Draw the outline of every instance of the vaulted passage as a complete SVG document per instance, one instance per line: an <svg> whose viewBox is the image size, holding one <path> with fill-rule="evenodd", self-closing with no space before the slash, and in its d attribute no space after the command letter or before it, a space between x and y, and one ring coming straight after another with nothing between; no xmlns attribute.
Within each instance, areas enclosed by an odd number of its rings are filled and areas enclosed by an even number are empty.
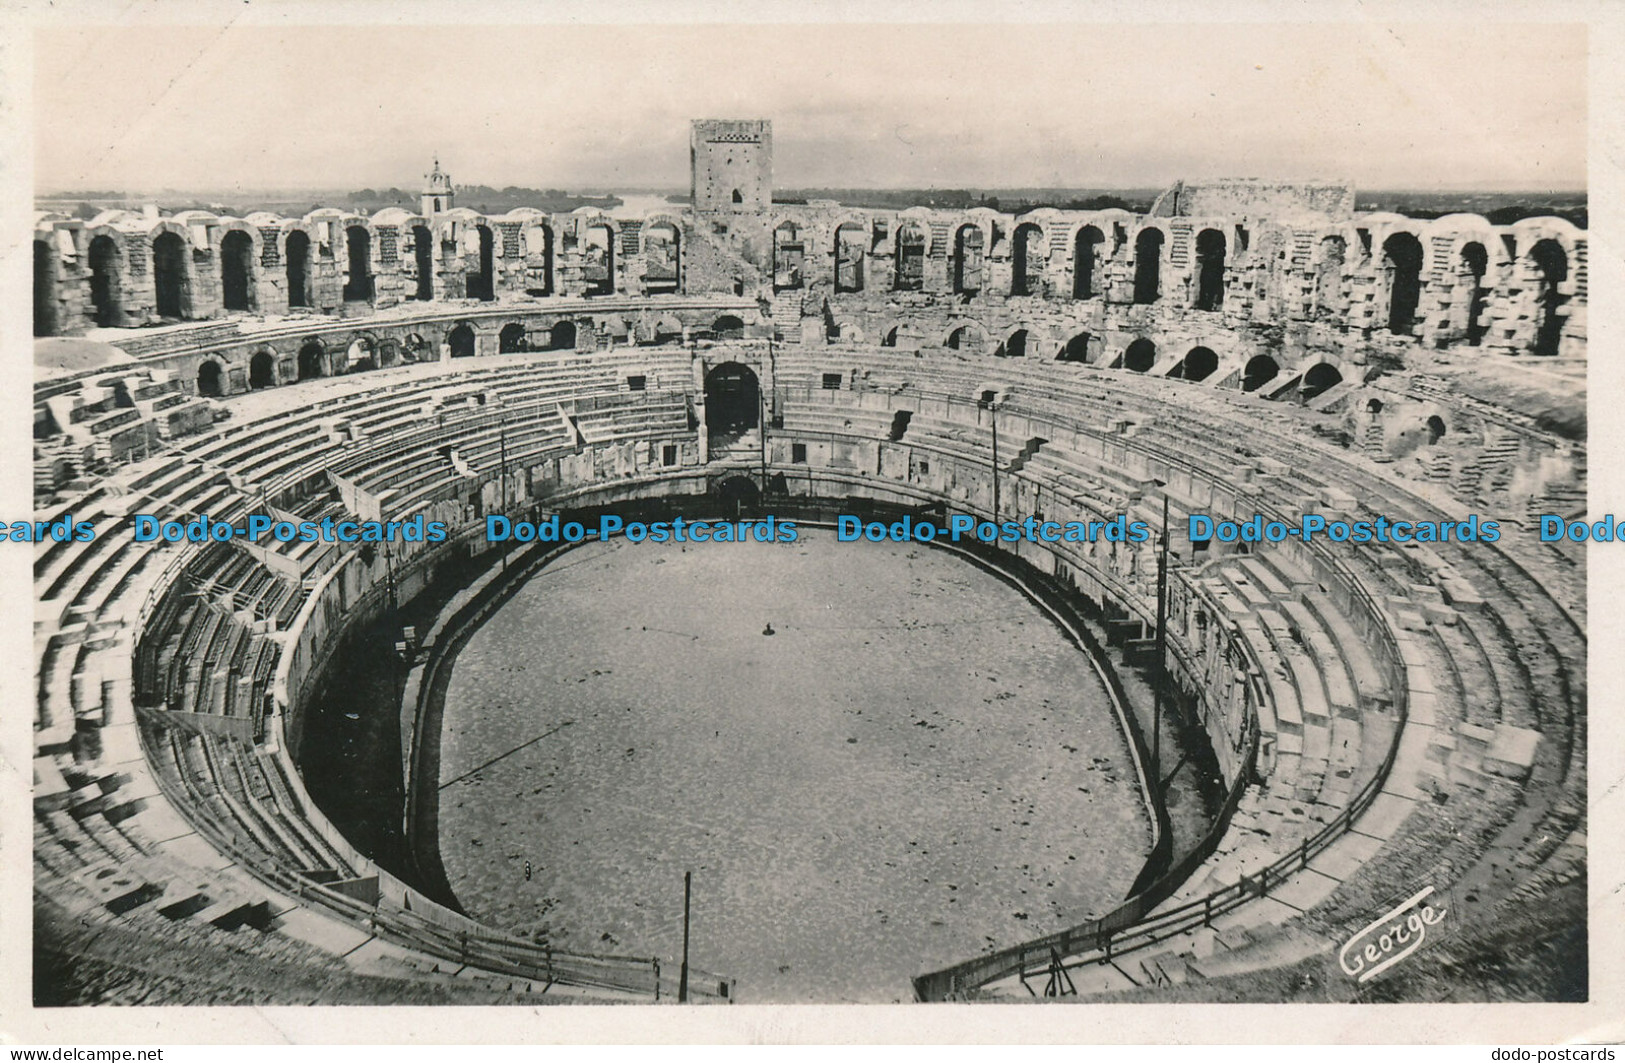
<svg viewBox="0 0 1625 1063"><path fill-rule="evenodd" d="M676 292L680 286L680 267L681 235L677 228L669 223L659 223L644 229L643 246L645 267L644 272L644 282L647 291L652 294Z"/></svg>
<svg viewBox="0 0 1625 1063"><path fill-rule="evenodd" d="M275 361L272 354L264 350L255 354L250 361L250 369L249 384L252 389L259 389L274 386L276 382L275 375Z"/></svg>
<svg viewBox="0 0 1625 1063"><path fill-rule="evenodd" d="M366 302L372 300L373 286L370 263L371 235L363 226L351 226L346 229L347 253L347 269L343 297L346 302Z"/></svg>
<svg viewBox="0 0 1625 1063"><path fill-rule="evenodd" d="M547 225L537 224L524 229L525 261L525 289L527 294L534 296L547 296L553 293L553 232Z"/></svg>
<svg viewBox="0 0 1625 1063"><path fill-rule="evenodd" d="M1560 311L1570 298L1559 289L1568 280L1568 262L1566 253L1557 241L1548 239L1536 243L1530 253L1539 278L1536 310L1539 322L1533 349L1534 354L1542 356L1556 356L1559 352L1562 329L1566 315Z"/></svg>
<svg viewBox="0 0 1625 1063"><path fill-rule="evenodd" d="M865 273L864 266L868 241L867 233L861 225L854 223L844 223L837 230L835 240L836 269L835 274L835 290L839 293L861 292L865 286Z"/></svg>
<svg viewBox="0 0 1625 1063"><path fill-rule="evenodd" d="M220 244L222 300L225 309L233 311L251 311L255 309L252 287L253 271L253 242L248 234L240 230L231 230L223 238Z"/></svg>
<svg viewBox="0 0 1625 1063"><path fill-rule="evenodd" d="M1142 373L1147 372L1155 365L1157 353L1156 345L1150 339L1140 338L1131 343L1125 352L1123 359L1123 367L1133 372Z"/></svg>
<svg viewBox="0 0 1625 1063"><path fill-rule="evenodd" d="M995 356L1004 357L1025 357L1029 352L1032 342L1031 333L1025 329L1016 329L995 352Z"/></svg>
<svg viewBox="0 0 1625 1063"><path fill-rule="evenodd" d="M1011 295L1018 296L1037 294L1042 285L1044 254L1042 228L1035 224L1028 223L1017 226L1013 241Z"/></svg>
<svg viewBox="0 0 1625 1063"><path fill-rule="evenodd" d="M511 323L503 327L499 335L499 353L520 353L529 350L525 327L519 323Z"/></svg>
<svg viewBox="0 0 1625 1063"><path fill-rule="evenodd" d="M1242 384L1242 390L1248 392L1256 391L1276 378L1280 370L1279 364L1268 355L1258 355L1251 359L1244 368Z"/></svg>
<svg viewBox="0 0 1625 1063"><path fill-rule="evenodd" d="M1134 303L1139 304L1155 303L1161 292L1160 267L1164 235L1159 228L1146 228L1139 233L1135 245L1135 256Z"/></svg>
<svg viewBox="0 0 1625 1063"><path fill-rule="evenodd" d="M1096 293L1094 277L1098 256L1097 249L1104 239L1101 230L1093 226L1085 226L1077 233L1074 250L1073 298L1084 299L1092 298Z"/></svg>
<svg viewBox="0 0 1625 1063"><path fill-rule="evenodd" d="M921 227L913 223L907 223L899 229L896 240L894 289L901 291L917 291L923 288L924 261L926 248L926 234Z"/></svg>
<svg viewBox="0 0 1625 1063"><path fill-rule="evenodd" d="M1215 229L1204 229L1199 233L1196 243L1197 281L1194 306L1197 310L1216 311L1222 308L1224 297L1226 242L1223 233Z"/></svg>
<svg viewBox="0 0 1625 1063"><path fill-rule="evenodd" d="M957 294L972 294L978 292L982 288L985 238L980 226L968 225L958 229L955 240L954 289Z"/></svg>
<svg viewBox="0 0 1625 1063"><path fill-rule="evenodd" d="M161 318L184 318L190 308L186 263L187 249L180 235L165 231L153 241L153 265L156 312Z"/></svg>
<svg viewBox="0 0 1625 1063"><path fill-rule="evenodd" d="M1488 266L1487 252L1482 243L1470 242L1462 248L1458 274L1459 283L1466 290L1464 332L1469 345L1478 346L1487 331L1487 326L1481 322L1484 313L1486 295L1484 280Z"/></svg>
<svg viewBox="0 0 1625 1063"><path fill-rule="evenodd" d="M310 342L300 348L297 358L297 380L301 381L318 378L326 375L326 357L324 349L319 343Z"/></svg>
<svg viewBox="0 0 1625 1063"><path fill-rule="evenodd" d="M1312 400L1343 381L1343 375L1333 366L1326 363L1320 363L1311 368L1305 375L1300 394L1305 401Z"/></svg>
<svg viewBox="0 0 1625 1063"><path fill-rule="evenodd" d="M548 350L574 350L577 340L577 330L575 324L569 321L561 321L554 324L550 331Z"/></svg>
<svg viewBox="0 0 1625 1063"><path fill-rule="evenodd" d="M1204 381L1215 372L1218 366L1218 358L1215 352L1204 346L1197 346L1190 350L1180 364L1169 376L1194 381Z"/></svg>
<svg viewBox="0 0 1625 1063"><path fill-rule="evenodd" d="M476 338L473 328L466 324L460 324L450 331L448 338L451 358L473 357L476 353Z"/></svg>
<svg viewBox="0 0 1625 1063"><path fill-rule="evenodd" d="M122 255L116 243L110 236L102 235L92 240L89 249L89 261L91 272L91 298L96 324L102 327L115 327L124 324L123 299L121 276Z"/></svg>
<svg viewBox="0 0 1625 1063"><path fill-rule="evenodd" d="M705 379L705 400L708 435L713 442L721 442L721 437L734 435L757 427L760 422L760 392L758 379L754 371L741 363L729 362L716 366L707 373Z"/></svg>
<svg viewBox="0 0 1625 1063"><path fill-rule="evenodd" d="M220 364L212 360L206 360L199 365L197 376L197 394L204 397L220 397L222 393L222 372Z"/></svg>
<svg viewBox="0 0 1625 1063"><path fill-rule="evenodd" d="M33 246L33 335L38 336L50 336L55 334L59 327L59 314L57 300L56 271L53 248L46 241L35 240Z"/></svg>
<svg viewBox="0 0 1625 1063"><path fill-rule="evenodd" d="M311 243L307 234L301 230L295 230L289 233L286 242L286 275L289 307L308 307L313 305L309 282L311 266Z"/></svg>
<svg viewBox="0 0 1625 1063"><path fill-rule="evenodd" d="M1087 333L1079 333L1068 341L1057 356L1057 361L1086 362L1090 337Z"/></svg>
<svg viewBox="0 0 1625 1063"><path fill-rule="evenodd" d="M1391 333L1398 335L1412 335L1421 291L1420 278L1423 250L1416 237L1408 233L1396 233L1383 244L1384 268L1388 276L1390 297L1388 326Z"/></svg>
<svg viewBox="0 0 1625 1063"><path fill-rule="evenodd" d="M607 224L596 224L588 228L583 251L583 269L584 292L588 296L610 295L615 293L615 253L612 229Z"/></svg>
<svg viewBox="0 0 1625 1063"><path fill-rule="evenodd" d="M786 221L773 231L773 287L775 291L799 289L804 283L805 245L799 229L794 223Z"/></svg>
<svg viewBox="0 0 1625 1063"><path fill-rule="evenodd" d="M483 224L476 227L478 245L477 269L467 275L465 279L466 291L469 298L485 301L494 301L494 239L491 229Z"/></svg>
<svg viewBox="0 0 1625 1063"><path fill-rule="evenodd" d="M434 241L431 231L425 226L419 225L412 228L413 260L416 275L414 292L410 297L420 301L431 301L433 297L434 271Z"/></svg>

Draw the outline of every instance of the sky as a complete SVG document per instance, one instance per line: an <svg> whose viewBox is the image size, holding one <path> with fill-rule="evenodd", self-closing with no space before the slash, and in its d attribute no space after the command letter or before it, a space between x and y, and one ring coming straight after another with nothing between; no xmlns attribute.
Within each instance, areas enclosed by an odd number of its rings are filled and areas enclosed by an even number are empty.
<svg viewBox="0 0 1625 1063"><path fill-rule="evenodd" d="M700 117L766 117L774 123L776 187L1150 187L1216 177L1352 181L1362 189L1576 190L1586 187L1586 32L1583 26L1459 22L1418 24L686 25L55 27L35 31L33 107L37 190L417 188L435 153L457 183L583 189L686 188L688 121Z"/></svg>

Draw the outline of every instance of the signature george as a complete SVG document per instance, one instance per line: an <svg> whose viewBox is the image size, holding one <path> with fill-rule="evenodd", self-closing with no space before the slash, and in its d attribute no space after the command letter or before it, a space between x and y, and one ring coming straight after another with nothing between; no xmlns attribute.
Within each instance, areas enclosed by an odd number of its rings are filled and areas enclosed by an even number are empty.
<svg viewBox="0 0 1625 1063"><path fill-rule="evenodd" d="M1445 919L1448 909L1424 903L1435 891L1434 886L1428 886L1410 897L1382 916L1368 924L1350 938L1339 951L1339 964L1344 973L1364 983L1415 952L1425 941L1428 927L1439 925Z"/></svg>

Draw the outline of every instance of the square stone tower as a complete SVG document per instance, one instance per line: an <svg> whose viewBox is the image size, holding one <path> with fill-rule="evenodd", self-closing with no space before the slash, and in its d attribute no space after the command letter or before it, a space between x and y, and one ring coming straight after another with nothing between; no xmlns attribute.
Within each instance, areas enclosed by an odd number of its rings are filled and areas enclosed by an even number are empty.
<svg viewBox="0 0 1625 1063"><path fill-rule="evenodd" d="M706 119L692 121L691 140L691 190L694 211L704 213L763 213L770 208L772 197L772 141L771 122L767 120L729 120Z"/></svg>

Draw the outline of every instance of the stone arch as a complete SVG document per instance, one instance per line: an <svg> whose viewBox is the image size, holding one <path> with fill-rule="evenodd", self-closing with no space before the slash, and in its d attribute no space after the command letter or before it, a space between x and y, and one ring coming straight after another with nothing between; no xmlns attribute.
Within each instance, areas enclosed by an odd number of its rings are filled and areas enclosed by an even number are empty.
<svg viewBox="0 0 1625 1063"><path fill-rule="evenodd" d="M1217 311L1222 309L1225 291L1226 237L1220 229L1206 228L1198 233L1195 244L1196 276L1194 308L1203 311Z"/></svg>
<svg viewBox="0 0 1625 1063"><path fill-rule="evenodd" d="M704 381L707 433L712 445L728 442L729 438L760 426L761 391L756 373L743 363L729 361L715 366L706 372Z"/></svg>
<svg viewBox="0 0 1625 1063"><path fill-rule="evenodd" d="M253 239L245 230L233 229L223 235L220 242L220 272L222 305L225 310L249 312L257 308L255 285L256 268Z"/></svg>
<svg viewBox="0 0 1625 1063"><path fill-rule="evenodd" d="M982 227L973 222L960 226L955 235L954 254L954 292L961 294L974 294L980 291L983 285L986 237Z"/></svg>
<svg viewBox="0 0 1625 1063"><path fill-rule="evenodd" d="M1423 251L1420 241L1411 232L1401 231L1389 236L1382 245L1383 257L1382 269L1387 278L1388 296L1388 330L1395 335L1414 335L1416 313L1420 304Z"/></svg>
<svg viewBox="0 0 1625 1063"><path fill-rule="evenodd" d="M1343 375L1335 365L1323 361L1312 366L1305 372L1299 394L1304 401L1311 400L1343 382Z"/></svg>
<svg viewBox="0 0 1625 1063"><path fill-rule="evenodd" d="M986 332L982 327L974 322L962 322L950 328L942 342L943 346L951 349L978 352L984 349L986 344Z"/></svg>
<svg viewBox="0 0 1625 1063"><path fill-rule="evenodd" d="M273 351L261 349L252 355L249 365L249 387L254 390L275 386L277 382L276 375L276 360Z"/></svg>
<svg viewBox="0 0 1625 1063"><path fill-rule="evenodd" d="M895 240L893 289L899 291L921 291L924 286L924 264L927 246L926 230L921 224L913 220L905 220L898 226Z"/></svg>
<svg viewBox="0 0 1625 1063"><path fill-rule="evenodd" d="M1217 370L1219 362L1218 355L1209 347L1198 345L1189 350L1177 368L1169 373L1169 377L1175 377L1197 382L1205 380Z"/></svg>
<svg viewBox="0 0 1625 1063"><path fill-rule="evenodd" d="M95 323L101 327L118 327L125 323L123 300L125 255L121 241L109 233L100 233L91 239L88 250L88 262L91 274L90 289L92 312Z"/></svg>
<svg viewBox="0 0 1625 1063"><path fill-rule="evenodd" d="M427 224L416 224L409 229L412 241L412 259L415 276L414 290L407 298L418 301L432 301L434 297L435 271L435 236Z"/></svg>
<svg viewBox="0 0 1625 1063"><path fill-rule="evenodd" d="M581 251L584 294L590 296L613 295L615 291L616 252L613 226L606 220L593 222L586 227Z"/></svg>
<svg viewBox="0 0 1625 1063"><path fill-rule="evenodd" d="M431 360L437 360L437 357L426 340L416 333L410 333L401 342L401 360L407 364L414 364L421 361Z"/></svg>
<svg viewBox="0 0 1625 1063"><path fill-rule="evenodd" d="M1131 342L1124 352L1122 364L1125 369L1138 373L1146 373L1155 366L1158 355L1156 344L1148 338L1142 337Z"/></svg>
<svg viewBox="0 0 1625 1063"><path fill-rule="evenodd" d="M554 241L552 227L544 221L538 221L526 227L523 231L525 250L525 294L540 297L550 296L553 292Z"/></svg>
<svg viewBox="0 0 1625 1063"><path fill-rule="evenodd" d="M375 344L371 336L359 332L353 337L345 352L345 362L341 372L345 374L368 371L378 367Z"/></svg>
<svg viewBox="0 0 1625 1063"><path fill-rule="evenodd" d="M772 231L772 247L773 291L801 289L805 283L805 243L801 228L793 220L783 220Z"/></svg>
<svg viewBox="0 0 1625 1063"><path fill-rule="evenodd" d="M652 329L652 343L661 344L681 343L684 336L684 327L680 319L668 315L658 318L655 322Z"/></svg>
<svg viewBox="0 0 1625 1063"><path fill-rule="evenodd" d="M325 348L321 341L313 339L302 345L297 353L297 380L301 381L323 377L328 374L328 361Z"/></svg>
<svg viewBox="0 0 1625 1063"><path fill-rule="evenodd" d="M573 321L561 320L554 323L549 332L549 350L575 350L577 343L577 328Z"/></svg>
<svg viewBox="0 0 1625 1063"><path fill-rule="evenodd" d="M744 339L745 321L737 315L729 314L724 314L719 316L713 321L711 329L714 338L724 340Z"/></svg>
<svg viewBox="0 0 1625 1063"><path fill-rule="evenodd" d="M373 284L371 258L372 233L365 225L351 224L345 227L346 260L345 281L343 289L343 299L347 302L371 302L373 297Z"/></svg>
<svg viewBox="0 0 1625 1063"><path fill-rule="evenodd" d="M1103 231L1094 225L1084 225L1077 230L1074 240L1073 279L1073 298L1078 299L1089 299L1096 295L1095 272L1099 258L1097 250L1105 238Z"/></svg>
<svg viewBox="0 0 1625 1063"><path fill-rule="evenodd" d="M996 357L1024 357L1037 352L1037 342L1035 334L1029 328L1017 327L998 345L994 353Z"/></svg>
<svg viewBox="0 0 1625 1063"><path fill-rule="evenodd" d="M865 269L869 240L867 228L864 224L854 221L844 221L836 227L834 234L835 273L834 284L835 293L850 293L863 291L865 286Z"/></svg>
<svg viewBox="0 0 1625 1063"><path fill-rule="evenodd" d="M1067 341L1061 348L1055 360L1059 361L1084 363L1088 362L1088 354L1091 337L1088 332L1080 332Z"/></svg>
<svg viewBox="0 0 1625 1063"><path fill-rule="evenodd" d="M186 239L177 231L166 229L157 233L152 242L152 260L154 283L155 311L160 318L187 319L192 316L191 272L189 262L190 254Z"/></svg>
<svg viewBox="0 0 1625 1063"><path fill-rule="evenodd" d="M309 234L300 228L292 228L285 237L284 254L288 304L290 308L313 307L312 276L314 260L314 246Z"/></svg>
<svg viewBox="0 0 1625 1063"><path fill-rule="evenodd" d="M1016 226L1012 239L1011 296L1023 296L1039 294L1042 288L1044 266L1046 257L1045 236L1043 227L1033 222L1023 222Z"/></svg>
<svg viewBox="0 0 1625 1063"><path fill-rule="evenodd" d="M58 267L56 250L48 240L36 239L33 243L33 335L38 336L53 336L60 330L60 309L58 291Z"/></svg>
<svg viewBox="0 0 1625 1063"><path fill-rule="evenodd" d="M213 359L205 359L199 363L196 378L196 392L200 397L218 398L224 395L223 382L224 373L219 362Z"/></svg>
<svg viewBox="0 0 1625 1063"><path fill-rule="evenodd" d="M1242 379L1242 390L1246 392L1256 391L1275 380L1281 370L1279 364L1272 356L1261 354L1250 359L1244 367Z"/></svg>
<svg viewBox="0 0 1625 1063"><path fill-rule="evenodd" d="M477 353L477 340L474 328L468 322L460 322L447 333L447 342L452 358L474 357Z"/></svg>
<svg viewBox="0 0 1625 1063"><path fill-rule="evenodd" d="M473 225L473 240L476 245L476 269L465 274L465 291L468 298L483 301L493 301L495 297L494 274L494 235L490 226L482 222Z"/></svg>
<svg viewBox="0 0 1625 1063"><path fill-rule="evenodd" d="M501 329L499 335L499 353L503 354L514 353L522 353L529 350L529 346L526 328L521 322L510 322Z"/></svg>
<svg viewBox="0 0 1625 1063"><path fill-rule="evenodd" d="M1466 294L1463 327L1463 334L1469 346L1478 346L1488 329L1482 322L1484 314L1487 293L1485 278L1488 272L1488 253L1484 243L1473 240L1463 244L1459 252L1457 270L1458 285L1465 289Z"/></svg>
<svg viewBox="0 0 1625 1063"><path fill-rule="evenodd" d="M1147 226L1140 231L1135 240L1135 266L1133 302L1137 304L1149 304L1157 301L1161 293L1161 258L1167 236L1157 226Z"/></svg>
<svg viewBox="0 0 1625 1063"><path fill-rule="evenodd" d="M674 221L660 221L643 228L644 276L645 289L652 294L673 293L681 289L682 236L680 228Z"/></svg>
<svg viewBox="0 0 1625 1063"><path fill-rule="evenodd" d="M1555 356L1559 353L1562 331L1566 315L1561 310L1570 297L1562 291L1569 276L1569 257L1561 242L1547 237L1535 243L1530 249L1529 258L1534 270L1537 283L1536 294L1536 331L1531 353L1539 356Z"/></svg>

